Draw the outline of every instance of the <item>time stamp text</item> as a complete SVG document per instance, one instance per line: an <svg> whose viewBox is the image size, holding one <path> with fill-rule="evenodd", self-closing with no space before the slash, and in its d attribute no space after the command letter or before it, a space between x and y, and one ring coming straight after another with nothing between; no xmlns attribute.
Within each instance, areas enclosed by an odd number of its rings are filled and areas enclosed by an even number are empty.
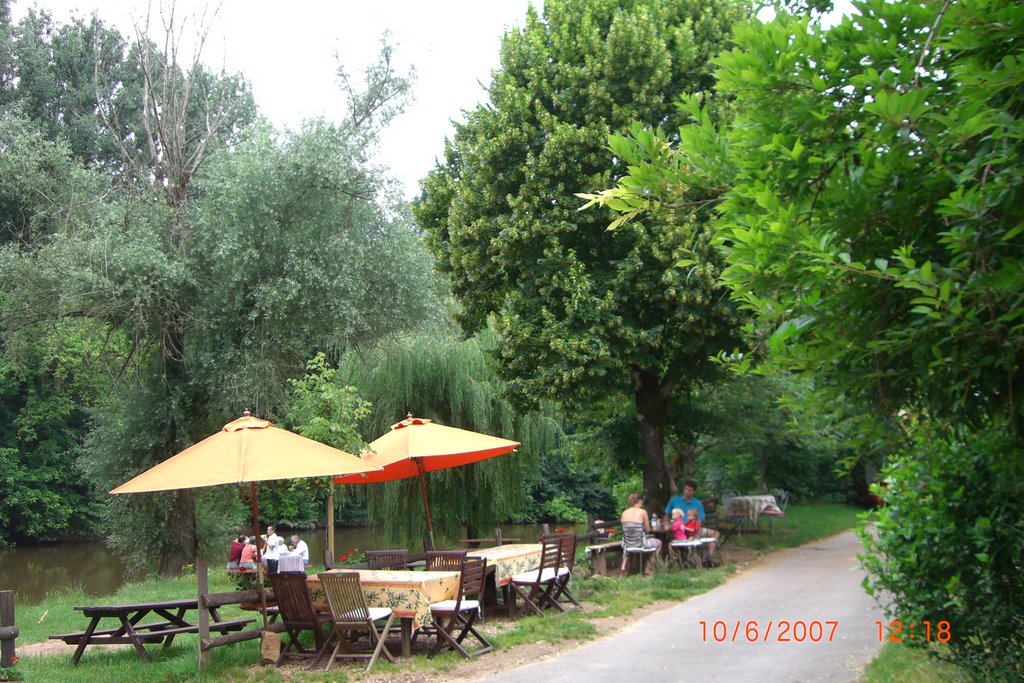
<svg viewBox="0 0 1024 683"><path fill-rule="evenodd" d="M835 620L770 620L766 623L755 620L717 621L698 621L702 642L831 642L841 635L840 621ZM887 622L874 621L879 642L886 641L897 643L911 641L947 643L951 637L951 626L948 620L937 621L905 622L898 619Z"/></svg>

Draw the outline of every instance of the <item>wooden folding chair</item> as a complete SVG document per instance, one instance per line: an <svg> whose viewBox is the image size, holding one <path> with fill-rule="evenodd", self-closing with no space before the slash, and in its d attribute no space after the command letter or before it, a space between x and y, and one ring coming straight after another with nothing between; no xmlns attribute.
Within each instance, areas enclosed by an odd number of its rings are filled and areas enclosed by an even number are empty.
<svg viewBox="0 0 1024 683"><path fill-rule="evenodd" d="M283 627L290 640L281 650L275 664L279 664L287 656L314 656L323 648L326 638L322 626L331 622L331 616L316 613L307 586L305 573L276 573L268 575L273 589ZM307 652L299 638L300 632L310 629L314 634L316 652ZM288 653L294 647L297 653Z"/></svg>
<svg viewBox="0 0 1024 683"><path fill-rule="evenodd" d="M479 597L482 593L486 572L486 559L478 557L465 557L462 564L459 591L456 599L431 604L430 608L437 637L436 642L427 657L433 658L447 646L467 659L492 651L494 647L473 625L480 611ZM471 652L467 651L462 644L468 635L472 635L477 640L481 647ZM478 596L471 599L467 596Z"/></svg>
<svg viewBox="0 0 1024 683"><path fill-rule="evenodd" d="M367 607L360 583L360 575L356 572L327 572L317 574L330 608L333 625L330 638L321 650L314 665L318 665L332 641L337 640L324 671L329 671L335 660L339 655L344 658L368 658L367 672L371 669L381 652L390 661L394 663L395 659L385 645L385 639L394 619L394 614L391 608L383 607ZM359 653L348 650L347 635L349 631L367 631L371 645L376 644L372 653ZM377 631L376 622L386 620L381 631Z"/></svg>
<svg viewBox="0 0 1024 683"><path fill-rule="evenodd" d="M403 570L407 569L409 554L407 549L401 549L397 550L365 551L368 569L389 570Z"/></svg>
<svg viewBox="0 0 1024 683"><path fill-rule="evenodd" d="M542 606L549 605L561 611L566 611L552 596L557 587L558 571L561 553L561 541L553 538L542 539L542 551L539 566L535 569L512 576L510 582L510 603L509 608L510 616L518 616L529 611L543 616ZM515 611L516 596L523 598L524 603L522 607Z"/></svg>
<svg viewBox="0 0 1024 683"><path fill-rule="evenodd" d="M425 570L430 571L462 571L463 562L466 558L466 550L434 551L426 551ZM412 642L415 642L420 634L426 635L430 635L434 634L434 626L424 625L415 631L412 636Z"/></svg>
<svg viewBox="0 0 1024 683"><path fill-rule="evenodd" d="M557 569L556 587L552 598L557 601L570 602L578 608L582 609L582 606L569 590L569 584L575 564L577 545L577 540L574 533L566 533L546 536L542 536L542 541L546 538L557 539L560 543L560 563Z"/></svg>
<svg viewBox="0 0 1024 683"><path fill-rule="evenodd" d="M453 550L449 551L426 551L426 570L431 571L462 571L462 566L465 559L467 551L463 550Z"/></svg>

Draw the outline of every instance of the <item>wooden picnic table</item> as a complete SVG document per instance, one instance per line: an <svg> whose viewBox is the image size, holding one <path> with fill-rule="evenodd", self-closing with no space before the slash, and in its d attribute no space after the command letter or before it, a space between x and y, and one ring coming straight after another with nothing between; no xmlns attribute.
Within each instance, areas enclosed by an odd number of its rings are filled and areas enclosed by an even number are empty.
<svg viewBox="0 0 1024 683"><path fill-rule="evenodd" d="M88 645L132 644L143 661L151 661L144 644L163 641L164 648L169 647L176 635L190 633L198 633L199 627L184 618L187 612L199 609L198 599L182 599L169 601L113 605L77 606L75 608L91 619L86 631L48 636L78 646L72 658L72 665L76 665ZM241 630L256 619L222 620L215 606L207 608L211 619L210 630L221 632ZM98 629L102 619L116 619L120 625L115 628ZM143 622L150 614L160 617L160 621Z"/></svg>

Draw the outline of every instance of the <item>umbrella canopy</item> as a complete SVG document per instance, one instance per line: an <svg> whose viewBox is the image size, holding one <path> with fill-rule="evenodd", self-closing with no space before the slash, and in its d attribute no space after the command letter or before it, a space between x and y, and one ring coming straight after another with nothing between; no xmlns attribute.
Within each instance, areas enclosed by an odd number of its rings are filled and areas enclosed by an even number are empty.
<svg viewBox="0 0 1024 683"><path fill-rule="evenodd" d="M379 471L380 467L340 450L273 426L271 422L251 417L248 410L243 417L226 424L222 430L149 469L111 491L116 494L162 491L246 482L250 485L254 534L259 535L258 505L255 482L279 479L303 478ZM267 620L265 597L262 586L262 564L257 562L264 626ZM257 543L257 558L261 552Z"/></svg>
<svg viewBox="0 0 1024 683"><path fill-rule="evenodd" d="M380 466L382 471L359 473L336 477L333 482L343 484L361 484L391 481L414 477L419 477L429 535L433 543L432 523L424 482L424 473L469 464L509 453L521 446L518 442L462 429L435 424L429 419L413 417L410 413L406 419L391 426L390 431L369 444L369 451L363 453L362 462Z"/></svg>
<svg viewBox="0 0 1024 683"><path fill-rule="evenodd" d="M380 467L351 454L273 426L271 422L250 417L247 410L244 416L225 425L222 430L146 471L112 490L113 494L160 491L235 483L349 474L378 471Z"/></svg>

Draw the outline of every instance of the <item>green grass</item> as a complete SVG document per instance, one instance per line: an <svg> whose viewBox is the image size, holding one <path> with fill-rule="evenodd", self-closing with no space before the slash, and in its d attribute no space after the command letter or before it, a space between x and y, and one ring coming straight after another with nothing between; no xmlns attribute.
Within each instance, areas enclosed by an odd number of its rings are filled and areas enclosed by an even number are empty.
<svg viewBox="0 0 1024 683"><path fill-rule="evenodd" d="M71 667L69 654L22 658L17 667L27 681L75 682L156 680L171 683L190 681L357 681L363 678L361 666L339 663L330 673L285 671L269 667L253 667L259 660L259 641L251 641L212 650L210 668L198 673L196 635L176 637L174 645L166 650L152 645L147 648L154 662L143 663L132 649L101 650L88 647L78 667ZM574 594L597 609L518 619L508 630L495 635L491 641L501 650L525 643L592 639L598 631L589 620L626 614L660 600L679 601L711 590L725 581L735 568L729 564L717 569L677 571L659 565L652 579L634 576L623 579L598 576L574 579ZM195 597L196 585L194 574L174 579L153 579L127 585L114 594L98 598L75 589L52 594L38 605L16 606L16 621L20 631L18 646L47 640L50 634L84 630L87 620L72 608L78 605L164 600ZM727 561L730 548L746 548L759 553L799 545L853 528L858 522L858 510L837 504L806 506L793 505L772 534L767 529L731 538L724 548ZM462 660L450 652L431 660L418 656L395 665L378 661L373 672L422 672L427 679L433 673L456 671ZM236 588L223 572L212 568L209 575L210 592L232 591ZM228 607L222 611L223 618L251 617L255 614ZM876 678L872 682L912 680L908 678ZM890 668L900 669L899 662Z"/></svg>
<svg viewBox="0 0 1024 683"><path fill-rule="evenodd" d="M756 532L745 532L741 535L734 535L727 541L726 550L730 545L760 551L768 551L797 546L853 529L858 526L863 511L849 506L837 504L821 504L817 505L798 505L790 506L785 517L775 523L774 533L768 530L766 521L762 518Z"/></svg>
<svg viewBox="0 0 1024 683"><path fill-rule="evenodd" d="M971 678L952 665L929 657L925 650L898 643L886 643L881 652L866 669L860 683L966 683Z"/></svg>

